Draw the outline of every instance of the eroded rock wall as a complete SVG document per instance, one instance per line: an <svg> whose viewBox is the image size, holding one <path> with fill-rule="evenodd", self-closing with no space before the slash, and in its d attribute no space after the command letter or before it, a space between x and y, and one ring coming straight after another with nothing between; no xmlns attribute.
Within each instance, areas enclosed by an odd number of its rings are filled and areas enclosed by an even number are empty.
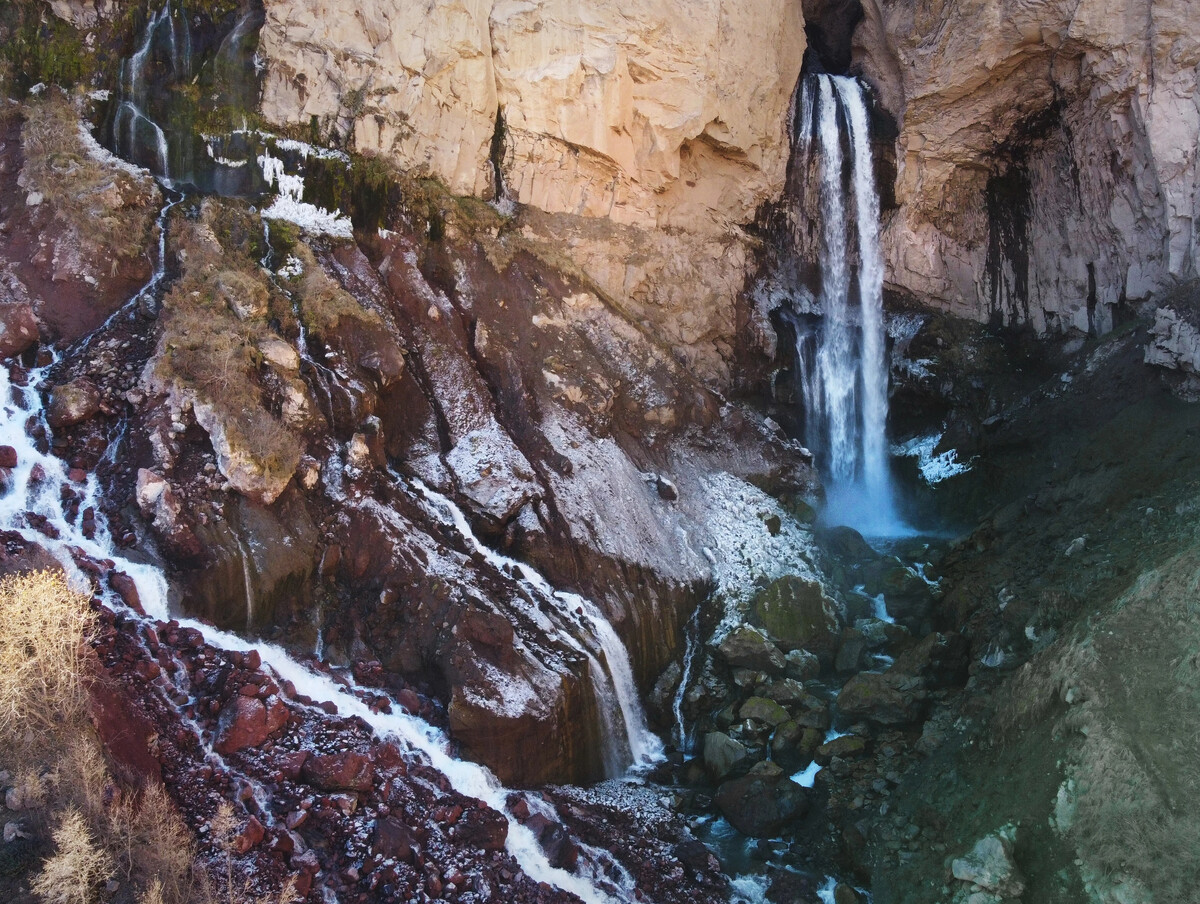
<svg viewBox="0 0 1200 904"><path fill-rule="evenodd" d="M1035 4L1013 0L870 2L858 40L858 62L899 121L897 212L884 233L891 286L973 319L1032 325L1038 332L1105 331L1112 326L1113 309L1197 274L1197 148L1200 141L1200 47L1193 5L1185 0L1059 0Z"/></svg>
<svg viewBox="0 0 1200 904"><path fill-rule="evenodd" d="M499 172L508 198L579 222L559 225L573 236L564 251L608 296L665 331L665 337L704 377L721 383L728 378L734 300L744 281L749 241L741 230L761 203L781 194L788 159L787 113L806 45L800 4L781 0L697 3L682 16L678 6L658 0L580 5L562 0L534 5L514 0L476 0L413 5L387 0L367 0L351 9L327 0L268 0L260 47L267 64L262 109L270 121L352 134L358 150L385 154L406 170L425 170L458 194L495 197Z"/></svg>

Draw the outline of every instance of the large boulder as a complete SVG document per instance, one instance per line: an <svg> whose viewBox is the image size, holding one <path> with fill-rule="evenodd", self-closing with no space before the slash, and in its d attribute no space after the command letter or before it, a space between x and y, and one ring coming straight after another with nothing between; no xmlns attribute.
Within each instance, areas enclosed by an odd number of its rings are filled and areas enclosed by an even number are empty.
<svg viewBox="0 0 1200 904"><path fill-rule="evenodd" d="M922 679L890 672L884 673L862 673L851 678L843 687L837 698L838 709L844 715L856 718L866 718L881 724L890 725L906 724L920 721L927 708L928 693Z"/></svg>
<svg viewBox="0 0 1200 904"><path fill-rule="evenodd" d="M1015 840L1015 829L1009 825L994 834L985 837L976 842L972 850L961 858L954 859L951 866L954 877L959 880L970 883L1006 899L1019 897L1025 891L1025 881L1013 858L1013 848Z"/></svg>
<svg viewBox="0 0 1200 904"><path fill-rule="evenodd" d="M755 613L771 636L785 650L804 649L813 653L825 664L832 663L837 650L839 625L836 603L826 595L820 582L798 576L788 575L775 580L757 595L754 601Z"/></svg>
<svg viewBox="0 0 1200 904"><path fill-rule="evenodd" d="M702 756L706 772L713 782L720 782L740 768L744 770L750 755L746 747L738 741L721 732L709 732L705 737Z"/></svg>
<svg viewBox="0 0 1200 904"><path fill-rule="evenodd" d="M718 652L730 666L778 674L783 672L787 664L784 654L769 639L763 632L750 626L744 625L732 631L721 640L718 646Z"/></svg>
<svg viewBox="0 0 1200 904"><path fill-rule="evenodd" d="M101 398L98 388L87 379L80 378L56 387L52 390L47 411L47 420L52 428L69 427L83 422L94 416L99 410Z"/></svg>
<svg viewBox="0 0 1200 904"><path fill-rule="evenodd" d="M287 723L288 707L277 697L271 696L265 702L255 697L237 695L224 705L219 715L214 747L217 752L224 755L235 753L246 748L259 746Z"/></svg>
<svg viewBox="0 0 1200 904"><path fill-rule="evenodd" d="M333 754L314 755L307 758L301 769L301 777L311 785L326 791L368 791L372 789L375 776L375 767L367 755L353 751L344 751Z"/></svg>
<svg viewBox="0 0 1200 904"><path fill-rule="evenodd" d="M779 767L772 763L760 763L746 776L726 782L718 789L715 799L718 808L733 827L744 834L754 837L768 837L776 835L784 826L803 815L808 804L805 789L788 778Z"/></svg>
<svg viewBox="0 0 1200 904"><path fill-rule="evenodd" d="M28 349L39 337L38 323L32 306L27 303L11 303L9 304L0 304L0 359L16 356Z"/></svg>

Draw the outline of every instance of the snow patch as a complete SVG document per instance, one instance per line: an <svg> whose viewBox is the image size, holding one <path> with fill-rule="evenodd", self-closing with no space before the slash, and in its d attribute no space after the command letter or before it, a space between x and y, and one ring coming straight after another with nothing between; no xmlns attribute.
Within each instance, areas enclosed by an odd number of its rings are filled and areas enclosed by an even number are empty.
<svg viewBox="0 0 1200 904"><path fill-rule="evenodd" d="M282 160L271 155L268 150L257 158L267 185L277 188L278 194L270 206L261 213L264 219L282 220L294 223L307 233L328 235L336 238L351 239L353 235L352 222L338 211L331 212L301 200L304 190L304 177L287 174Z"/></svg>
<svg viewBox="0 0 1200 904"><path fill-rule="evenodd" d="M925 436L913 438L904 443L892 447L892 454L899 457L914 457L918 459L918 468L925 482L932 486L949 478L968 472L975 459L965 462L958 461L957 449L950 449L935 455L935 451L944 434L936 433Z"/></svg>

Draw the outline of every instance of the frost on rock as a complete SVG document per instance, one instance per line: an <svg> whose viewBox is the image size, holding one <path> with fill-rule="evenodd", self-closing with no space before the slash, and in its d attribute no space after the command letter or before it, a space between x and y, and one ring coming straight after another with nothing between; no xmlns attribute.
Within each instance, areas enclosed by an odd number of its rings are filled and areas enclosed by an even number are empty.
<svg viewBox="0 0 1200 904"><path fill-rule="evenodd" d="M309 234L321 234L346 239L352 238L353 233L351 221L339 212L332 212L303 201L304 183L303 177L287 174L282 160L271 155L268 150L257 158L267 185L277 188L278 194L271 205L262 212L262 218L288 221L293 223Z"/></svg>
<svg viewBox="0 0 1200 904"><path fill-rule="evenodd" d="M713 639L718 639L742 621L742 611L760 585L786 575L795 575L820 583L820 578L812 563L814 543L810 532L800 524L773 498L748 482L726 473L718 473L701 477L707 514L703 524L708 543L703 549L711 564L715 591L725 599L726 614ZM773 532L767 521L775 524L778 518L778 530Z"/></svg>
<svg viewBox="0 0 1200 904"><path fill-rule="evenodd" d="M485 427L471 431L461 438L446 456L446 463L457 479L462 492L481 513L502 522L513 516L538 490L532 466L507 434L493 420Z"/></svg>
<svg viewBox="0 0 1200 904"><path fill-rule="evenodd" d="M927 484L932 486L949 478L968 472L971 468L972 461L959 462L956 449L950 449L938 454L935 451L942 438L942 434L932 434L922 437L916 437L892 448L892 454L899 457L915 457L920 474Z"/></svg>

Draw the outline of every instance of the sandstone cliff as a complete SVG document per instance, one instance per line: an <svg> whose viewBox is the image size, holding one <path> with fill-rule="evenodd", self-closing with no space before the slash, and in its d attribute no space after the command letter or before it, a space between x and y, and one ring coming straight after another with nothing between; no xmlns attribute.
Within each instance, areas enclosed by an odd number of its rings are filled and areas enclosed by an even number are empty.
<svg viewBox="0 0 1200 904"><path fill-rule="evenodd" d="M731 3L706 0L681 13L677 5L655 0L626 4L525 3L514 0L478 0L414 5L369 0L350 8L324 0L268 0L260 47L267 66L261 110L272 121L352 134L358 150L384 154L406 169L425 170L459 194L495 197L499 173L506 196L552 215L570 216L545 227L567 238L567 254L610 296L653 325L708 378L727 378L736 295L742 287L749 254L740 225L751 220L758 205L781 194L788 159L787 113L806 44L800 5L782 0Z"/></svg>
<svg viewBox="0 0 1200 904"><path fill-rule="evenodd" d="M1197 149L1200 138L1200 46L1193 5L1186 0L1060 0L1034 4L1013 0L867 2L865 23L856 34L856 57L899 122L897 200L900 207L887 226L885 238L892 285L963 315L1013 324L1029 322L1038 332L1105 331L1112 326L1114 308L1197 274Z"/></svg>

